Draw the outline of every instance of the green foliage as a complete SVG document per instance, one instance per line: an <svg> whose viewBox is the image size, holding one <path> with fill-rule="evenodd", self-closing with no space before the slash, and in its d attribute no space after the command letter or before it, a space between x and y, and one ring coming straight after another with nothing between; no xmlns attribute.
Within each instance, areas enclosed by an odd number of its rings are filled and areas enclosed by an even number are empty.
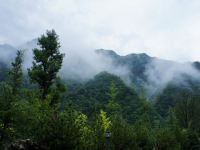
<svg viewBox="0 0 200 150"><path fill-rule="evenodd" d="M32 82L38 83L40 87L42 94L42 99L45 99L53 82L56 77L57 74L61 67L63 60L64 54L62 54L59 52L60 44L58 41L58 36L54 30L50 31L48 31L47 30L46 35L42 35L39 39L38 37L38 44L40 47L40 49L33 49L34 57L33 65L31 69L28 70L28 72Z"/></svg>
<svg viewBox="0 0 200 150"><path fill-rule="evenodd" d="M186 130L185 133L185 140L183 144L183 149L186 150L199 150L200 148L200 142L199 135L194 131L190 130Z"/></svg>
<svg viewBox="0 0 200 150"><path fill-rule="evenodd" d="M114 115L113 117L112 115L112 119L111 136L111 140L113 145L113 149L117 150L121 150L138 149L136 141L136 134L133 125L128 124L120 115Z"/></svg>
<svg viewBox="0 0 200 150"><path fill-rule="evenodd" d="M11 64L12 66L9 72L8 77L8 82L1 82L0 85L0 128L0 143L2 142L5 146L5 142L6 143L13 139L14 135L13 134L14 130L13 129L13 114L14 116L13 108L13 104L18 100L19 96L20 88L22 84L22 80L23 75L22 70L22 62L23 52L21 51L17 51L17 55L14 62Z"/></svg>
<svg viewBox="0 0 200 150"><path fill-rule="evenodd" d="M13 99L12 92L12 88L6 83L1 83L0 86L0 118L0 147L2 143L3 144L7 144L6 143L12 140L13 136L13 132L11 122L12 124L12 117L13 113L12 108Z"/></svg>
<svg viewBox="0 0 200 150"><path fill-rule="evenodd" d="M97 117L96 118L94 125L94 133L95 145L95 149L99 150L102 149L106 149L107 144L106 141L106 133L109 129L110 131L111 126L111 122L109 118L107 117L107 113L102 110L101 110Z"/></svg>
<svg viewBox="0 0 200 150"><path fill-rule="evenodd" d="M126 119L130 122L135 122L139 117L138 113L139 115L138 109L141 105L141 102L138 96L135 91L131 88L126 86L124 82L118 77L109 73L105 72L100 73L93 78L95 79L90 80L84 84L81 85L76 88L69 89L69 93L66 96L67 101L73 101L73 104L77 105L82 112L86 114L91 118L93 114L101 110L102 109L107 110L108 114L112 112L120 111L125 119Z"/></svg>
<svg viewBox="0 0 200 150"><path fill-rule="evenodd" d="M156 149L158 150L162 149L160 150L180 150L181 148L181 143L178 142L175 135L173 131L167 128L160 128L162 129L157 129L155 135L156 133Z"/></svg>
<svg viewBox="0 0 200 150"><path fill-rule="evenodd" d="M18 50L16 59L13 63L8 75L8 81L0 83L0 149L6 149L7 146L20 139L28 139L36 145L38 149L44 148L47 150L61 150L65 149L76 150L145 150L200 150L200 112L200 102L198 96L194 97L190 91L172 86L164 89L164 93L160 94L155 102L151 102L146 98L144 88L142 88L139 96L134 89L128 86L117 76L104 72L97 75L92 79L83 83L79 83L73 82L67 86L63 80L56 76L61 67L64 55L59 52L60 45L56 33L52 30L43 35L38 39L39 49L34 49L34 58L33 65L29 72L30 79L35 83L38 83L40 88L27 84L23 88L22 60L23 52ZM46 100L41 101L41 97ZM136 68L140 72L140 68Z"/></svg>
<svg viewBox="0 0 200 150"><path fill-rule="evenodd" d="M91 140L90 133L92 132L90 128L87 123L88 123L87 117L81 113L74 110L70 108L60 111L59 108L54 108L50 107L48 100L42 102L38 99L32 99L34 100L23 102L25 101L21 101L15 104L15 109L16 107L15 114L15 129L17 133L21 133L17 136L22 139L29 138L33 140L41 145L45 146L52 150L57 149L80 149L80 147L89 147L93 144L88 140ZM27 123L29 125L23 125Z"/></svg>
<svg viewBox="0 0 200 150"><path fill-rule="evenodd" d="M94 131L89 124L89 122L87 116L83 114L79 114L76 119L75 121L75 125L79 128L79 131L81 135L80 140L80 146L76 149L81 149L79 150L84 149L82 150L87 149L91 149L95 147L94 142Z"/></svg>
<svg viewBox="0 0 200 150"><path fill-rule="evenodd" d="M177 97L180 97L181 93L180 89L175 87L168 86L164 91L157 96L155 104L155 107L157 111L161 116L165 118L166 117L167 117L169 109L172 107L174 107L176 103Z"/></svg>
<svg viewBox="0 0 200 150"><path fill-rule="evenodd" d="M64 92L65 93L67 89L67 88L66 86L58 76L55 80L55 83L53 84L48 96L49 99L51 99L51 101L50 105L53 106L54 106L62 102Z"/></svg>
<svg viewBox="0 0 200 150"><path fill-rule="evenodd" d="M200 131L200 101L199 97L197 97L185 95L184 98L183 98L179 101L175 107L175 114L180 126L184 128L188 128L195 129L199 131Z"/></svg>
<svg viewBox="0 0 200 150"><path fill-rule="evenodd" d="M142 121L144 120L140 121L138 121L135 125L136 141L138 149L146 150L153 149L154 145L155 137L153 136L153 132L151 127L149 126L149 122L146 122L146 120Z"/></svg>
<svg viewBox="0 0 200 150"><path fill-rule="evenodd" d="M18 50L17 53L17 55L14 62L10 65L12 65L10 72L9 70L9 77L8 75L9 79L8 79L9 81L8 82L11 87L12 87L12 91L13 95L15 95L19 92L19 88L22 86L23 78L22 66L23 60L23 52L22 50Z"/></svg>
<svg viewBox="0 0 200 150"><path fill-rule="evenodd" d="M155 98L155 103L154 105L157 112L164 118L168 117L169 109L175 107L176 104L184 99L187 99L189 95L190 96L194 95L198 96L200 91L199 81L195 80L193 81L187 80L181 84L176 84L176 82L174 83L169 83L165 89L160 93L159 92ZM188 82L188 85L184 85L185 82Z"/></svg>
<svg viewBox="0 0 200 150"><path fill-rule="evenodd" d="M118 93L117 88L114 82L111 82L111 83L108 94L110 98L108 101L107 107L107 111L111 114L115 113L119 113L121 108L120 109L120 105L116 102L117 96Z"/></svg>

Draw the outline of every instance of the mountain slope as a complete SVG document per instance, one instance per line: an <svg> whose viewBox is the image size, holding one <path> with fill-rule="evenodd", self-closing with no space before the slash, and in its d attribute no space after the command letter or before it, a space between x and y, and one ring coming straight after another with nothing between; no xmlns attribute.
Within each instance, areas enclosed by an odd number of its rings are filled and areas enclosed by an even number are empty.
<svg viewBox="0 0 200 150"><path fill-rule="evenodd" d="M122 80L129 84L131 87L133 82L134 90L139 94L142 88L144 87L146 94L151 101L155 104L155 106L162 116L165 116L169 109L169 108L174 106L178 100L179 95L176 93L182 93L182 91L187 90L192 95L198 95L200 92L200 62L194 62L180 63L172 61L165 60L153 57L151 57L144 53L138 54L130 54L125 56L121 56L111 50L99 49L95 51L98 56L105 58L110 61L102 62L105 65L98 65L102 67L101 69L95 68L99 66L92 66L91 61L85 61L83 57L81 57L83 63L80 63L80 58L72 62L77 64L70 64L66 65L72 69L66 68L62 71L67 72L73 71L79 74L79 76L83 76L85 73L89 78L80 81L79 77L72 73L68 73L73 76L76 81L84 82L82 89L79 83L75 82L75 93L77 93L78 97L74 94L70 95L77 101L77 105L79 100L84 101L85 108L88 112L93 109L86 106L96 106L92 108L98 107L100 100L101 104L105 105L108 100L108 96L106 94L111 81L114 80L121 84L118 85L124 87L119 91L122 91L121 96L119 94L119 99L126 98L122 101L118 100L123 106L128 105L133 102L129 98L133 99L137 99L137 94L132 91L122 82ZM14 59L17 49L12 46L8 45L0 45L1 54L0 57L0 81L5 80L7 70L12 60ZM26 43L18 47L21 49L26 49L25 54L25 69L31 65L32 57L31 49L37 46L36 43L36 39ZM121 79L107 74L101 74L96 76L92 79L93 76L104 70L103 69L110 73L121 77ZM125 110L129 111L128 106ZM67 76L62 76L67 79ZM65 60L68 61L69 57ZM77 90L77 87L81 89ZM97 63L102 63L100 61ZM94 69L94 71L89 69ZM93 75L88 75L91 73ZM122 95L126 93L127 95ZM72 83L70 80L70 84ZM92 105L88 104L91 103Z"/></svg>
<svg viewBox="0 0 200 150"><path fill-rule="evenodd" d="M155 107L157 111L161 116L166 117L168 112L171 107L174 107L177 102L181 100L182 95L187 92L187 94L193 96L193 95L200 96L200 63L196 62L190 63L191 62L184 63L180 63L172 61L165 60L157 58L151 57L145 54L132 54L124 56L120 56L116 54L116 53L112 51L107 51L102 49L97 51L97 52L106 57L110 57L113 61L114 66L122 65L127 67L130 71L129 75L130 79L134 84L138 93L139 93L142 86L144 86L147 95L149 99L153 102Z"/></svg>
<svg viewBox="0 0 200 150"><path fill-rule="evenodd" d="M102 72L94 77L94 78L90 80L84 84L81 85L77 88L70 89L70 91L66 97L66 100L76 104L82 111L90 116L95 112L99 112L100 109L106 109L109 101L110 100L109 93L110 87L113 82L116 85L117 89L117 94L116 101L119 105L120 103L122 113L125 118L130 121L134 121L139 118L134 118L137 116L139 117L139 109L142 105L142 103L138 96L134 90L126 86L122 80L118 77L114 75L110 74L106 72ZM70 84L69 81L68 84Z"/></svg>

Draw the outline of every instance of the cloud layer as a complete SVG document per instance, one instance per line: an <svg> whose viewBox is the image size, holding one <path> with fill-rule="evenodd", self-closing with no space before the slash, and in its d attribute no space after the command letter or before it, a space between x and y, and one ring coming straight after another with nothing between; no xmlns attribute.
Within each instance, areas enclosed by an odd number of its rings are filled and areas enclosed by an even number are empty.
<svg viewBox="0 0 200 150"><path fill-rule="evenodd" d="M152 95L158 92L162 92L168 84L171 84L178 85L185 88L190 88L191 86L188 80L189 79L194 82L198 85L197 81L198 83L200 80L200 71L195 68L192 63L179 63L171 61L162 60L158 59L154 59L148 64L147 65L145 70L145 74L147 77L147 82L145 83L145 87L148 95Z"/></svg>
<svg viewBox="0 0 200 150"><path fill-rule="evenodd" d="M200 23L199 19L200 15L200 0L169 0L165 1L155 0L92 0L31 0L24 0L17 1L9 0L0 0L0 18L1 22L0 27L0 44L6 43L10 43L14 45L19 45L24 42L37 37L48 29L54 28L60 36L63 51L67 54L72 52L83 54L89 49L95 49L99 48L112 49L116 50L120 54L124 54L140 52L145 52L150 55L173 60L185 61L200 60L200 53L199 49L200 45Z"/></svg>

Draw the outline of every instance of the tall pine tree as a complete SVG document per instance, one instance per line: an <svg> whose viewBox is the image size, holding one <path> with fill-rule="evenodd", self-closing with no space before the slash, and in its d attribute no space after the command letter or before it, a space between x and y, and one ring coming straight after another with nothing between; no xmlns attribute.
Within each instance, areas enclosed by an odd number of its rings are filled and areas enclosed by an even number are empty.
<svg viewBox="0 0 200 150"><path fill-rule="evenodd" d="M46 32L46 35L42 35L38 40L39 49L37 48L33 49L34 58L33 65L31 69L28 69L28 71L31 81L35 83L38 83L39 86L41 91L41 96L43 100L45 99L48 94L50 88L53 83L56 76L62 65L64 54L60 53L59 51L60 45L58 36L54 30L52 30Z"/></svg>

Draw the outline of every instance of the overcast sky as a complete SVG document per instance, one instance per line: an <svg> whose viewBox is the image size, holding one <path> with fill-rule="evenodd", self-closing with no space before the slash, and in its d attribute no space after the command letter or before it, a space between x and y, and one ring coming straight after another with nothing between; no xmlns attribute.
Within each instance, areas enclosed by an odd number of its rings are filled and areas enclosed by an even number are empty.
<svg viewBox="0 0 200 150"><path fill-rule="evenodd" d="M60 36L61 43L63 49L72 50L84 51L88 49L96 49L101 48L114 50L120 54L124 55L130 53L140 53L144 52L152 56L175 60L184 61L200 60L200 0L0 0L0 44L8 43L13 45L17 45L30 40L39 36L47 29L55 29Z"/></svg>

